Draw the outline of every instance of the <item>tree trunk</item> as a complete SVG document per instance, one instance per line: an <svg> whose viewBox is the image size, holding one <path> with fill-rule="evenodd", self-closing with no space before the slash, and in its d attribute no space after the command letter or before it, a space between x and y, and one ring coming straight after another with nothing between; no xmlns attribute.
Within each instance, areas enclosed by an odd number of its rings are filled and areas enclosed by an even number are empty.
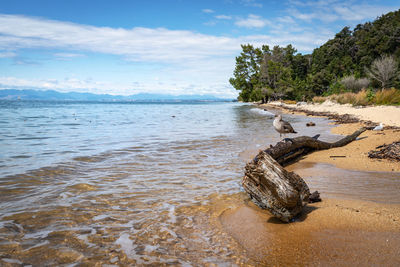
<svg viewBox="0 0 400 267"><path fill-rule="evenodd" d="M242 184L245 190L256 202L261 208L268 209L271 213L284 222L289 222L297 215L301 212L303 208L308 202L310 194L309 188L303 179L295 173L286 171L281 165L292 161L300 156L304 155L314 150L320 150L343 146L355 140L367 128L361 128L352 134L343 138L336 142L330 143L317 140L319 135L313 137L303 136L278 142L277 144L259 153L252 162L248 163L245 168L245 175L242 181Z"/></svg>

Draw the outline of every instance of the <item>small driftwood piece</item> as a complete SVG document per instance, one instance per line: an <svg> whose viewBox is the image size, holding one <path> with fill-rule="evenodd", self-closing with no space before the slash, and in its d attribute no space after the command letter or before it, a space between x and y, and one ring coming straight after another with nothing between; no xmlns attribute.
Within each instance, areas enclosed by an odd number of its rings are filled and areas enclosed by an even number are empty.
<svg viewBox="0 0 400 267"><path fill-rule="evenodd" d="M309 202L310 194L309 188L303 179L295 173L286 171L281 165L290 163L297 158L314 150L320 150L343 146L355 140L367 128L361 128L352 134L347 136L336 142L332 143L325 142L318 140L319 135L313 137L303 136L278 142L276 145L262 151L250 162L245 166L245 174L242 183L245 190L256 202L261 208L268 209L271 213L284 222L289 222L302 211L305 205Z"/></svg>
<svg viewBox="0 0 400 267"><path fill-rule="evenodd" d="M400 141L387 145L386 144L379 146L375 148L380 150L372 150L368 153L368 157L373 158L384 159L388 159L398 161L400 161Z"/></svg>

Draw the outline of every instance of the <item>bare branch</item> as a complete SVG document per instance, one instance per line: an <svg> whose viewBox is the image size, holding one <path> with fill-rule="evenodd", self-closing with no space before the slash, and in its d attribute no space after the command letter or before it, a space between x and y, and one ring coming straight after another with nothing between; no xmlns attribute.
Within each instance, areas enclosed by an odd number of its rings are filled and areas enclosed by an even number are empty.
<svg viewBox="0 0 400 267"><path fill-rule="evenodd" d="M367 73L371 78L375 79L381 83L383 89L387 86L389 86L391 81L395 78L398 72L397 65L397 63L393 56L382 56L382 57L375 60L373 62L370 68L367 72Z"/></svg>

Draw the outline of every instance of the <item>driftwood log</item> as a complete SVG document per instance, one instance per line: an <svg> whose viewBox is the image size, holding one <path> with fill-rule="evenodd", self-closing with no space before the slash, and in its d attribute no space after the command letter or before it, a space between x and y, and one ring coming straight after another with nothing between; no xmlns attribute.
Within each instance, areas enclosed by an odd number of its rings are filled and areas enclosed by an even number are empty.
<svg viewBox="0 0 400 267"><path fill-rule="evenodd" d="M290 139L285 139L265 150L259 152L257 156L245 166L245 174L242 183L245 190L256 202L261 208L268 209L271 213L284 222L289 222L302 211L304 207L309 201L310 193L308 186L300 176L294 173L285 170L281 165L286 165L299 157L309 153L314 150L320 150L343 146L355 140L367 128L360 128L360 129L336 142L332 143L325 142L318 140L319 135L313 137L303 136Z"/></svg>

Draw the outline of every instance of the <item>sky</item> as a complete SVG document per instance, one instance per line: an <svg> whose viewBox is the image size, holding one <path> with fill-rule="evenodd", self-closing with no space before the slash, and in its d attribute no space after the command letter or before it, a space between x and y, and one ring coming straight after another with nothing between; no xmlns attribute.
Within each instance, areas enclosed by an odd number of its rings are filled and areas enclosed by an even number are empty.
<svg viewBox="0 0 400 267"><path fill-rule="evenodd" d="M400 9L400 2L396 0L371 1L313 0L300 1L296 0L265 1L259 0L118 0L0 0L0 89L28 89L85 92L100 94L129 95L140 93L189 94L204 94L227 98L235 98L238 93L229 83L235 66L235 57L241 53L241 44L250 43L259 48L262 44L285 46L291 43L301 54L308 54L331 38L345 26L353 28L358 24L372 21L383 14Z"/></svg>

